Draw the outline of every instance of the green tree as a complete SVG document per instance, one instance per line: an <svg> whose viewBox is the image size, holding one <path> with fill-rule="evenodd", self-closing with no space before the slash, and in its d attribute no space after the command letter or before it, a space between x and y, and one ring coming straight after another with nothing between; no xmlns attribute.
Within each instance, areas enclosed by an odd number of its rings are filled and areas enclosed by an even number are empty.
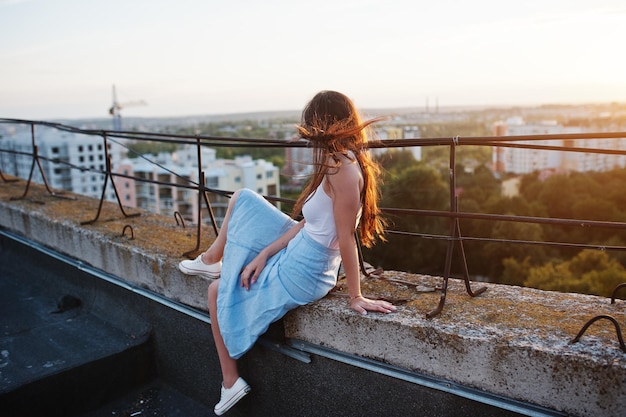
<svg viewBox="0 0 626 417"><path fill-rule="evenodd" d="M524 282L525 286L554 291L567 292L573 292L606 296L610 296L613 290L617 285L626 281L626 269L614 259L610 258L605 252L587 249L582 251L569 261L553 261L529 270L528 279Z"/></svg>
<svg viewBox="0 0 626 417"><path fill-rule="evenodd" d="M509 285L523 286L525 282L528 278L531 267L529 257L525 257L521 262L511 256L502 260L503 270L498 283Z"/></svg>
<svg viewBox="0 0 626 417"><path fill-rule="evenodd" d="M384 184L383 196L381 207L414 209L447 210L448 189L447 185L436 170L422 163L418 163L402 171L398 176L393 178ZM445 255L445 242L401 234L388 233L387 238L388 242L374 247L365 251L368 262L386 268L414 272L440 271ZM415 233L431 235L447 234L447 220L429 216L401 215L391 215L386 215L389 225L387 229L404 233Z"/></svg>
<svg viewBox="0 0 626 417"><path fill-rule="evenodd" d="M501 184L494 176L492 172L486 166L482 165L475 169L474 173L466 173L461 169L457 169L458 176L456 183L457 188L461 192L459 204L461 208L463 200L474 200L478 202L485 202L493 197L501 195Z"/></svg>
<svg viewBox="0 0 626 417"><path fill-rule="evenodd" d="M398 176L401 172L417 163L411 151L402 149L388 149L386 152L376 157L377 162L380 164L383 174L384 182Z"/></svg>
<svg viewBox="0 0 626 417"><path fill-rule="evenodd" d="M553 175L544 181L540 191L535 197L539 201L547 208L549 217L554 218L566 218L571 217L571 209L576 197L572 184L567 175Z"/></svg>
<svg viewBox="0 0 626 417"><path fill-rule="evenodd" d="M487 259L493 260L487 272L494 282L502 282L500 278L503 274L505 267L503 260L508 259L514 259L518 261L526 260L536 265L545 261L545 252L543 247L537 245L517 243L489 242L484 245L483 256ZM543 242L543 232L541 226L537 224L505 221L499 221L495 223L492 233L493 239L522 241L533 242Z"/></svg>
<svg viewBox="0 0 626 417"><path fill-rule="evenodd" d="M489 212L488 207L498 200L502 199L501 192L501 185L490 170L483 165L471 172L466 172L461 166L457 166L457 191L459 208L460 212L475 213L482 213ZM464 246L469 272L473 275L489 276L494 260L484 255L484 242L465 241ZM460 219L461 236L482 237L491 237L494 222L474 219ZM462 268L461 259L458 255L455 259L455 270Z"/></svg>
<svg viewBox="0 0 626 417"><path fill-rule="evenodd" d="M177 144L171 143L162 142L154 141L132 141L128 146L129 151L127 156L132 159L146 154L157 155L161 152L169 153L174 152L177 148Z"/></svg>
<svg viewBox="0 0 626 417"><path fill-rule="evenodd" d="M544 180L541 179L538 173L529 174L522 177L520 185L521 196L533 207L533 215L546 217L615 222L626 222L626 211L619 209L626 204L626 199L622 191L626 185L626 170L621 168L611 171L597 172L571 173L567 175L554 175ZM543 225L544 239L548 241L571 243L588 243L600 245L609 245L609 242L623 242L620 229L607 227L593 228L581 222L573 225ZM564 247L558 250L560 259L567 259L576 255L576 249ZM626 256L617 254L616 259L626 266Z"/></svg>
<svg viewBox="0 0 626 417"><path fill-rule="evenodd" d="M266 139L284 139L284 131L273 129L270 123L253 120L243 120L235 122L228 121L218 122L202 123L196 126L181 128L175 133L218 137L241 138ZM279 161L284 160L285 149L281 147L264 147L258 146L240 147L218 144L213 140L214 146L211 145L211 140L207 140L206 143L216 149L216 158L233 159L238 156L248 155L255 159L263 159L274 162L279 166L283 166Z"/></svg>

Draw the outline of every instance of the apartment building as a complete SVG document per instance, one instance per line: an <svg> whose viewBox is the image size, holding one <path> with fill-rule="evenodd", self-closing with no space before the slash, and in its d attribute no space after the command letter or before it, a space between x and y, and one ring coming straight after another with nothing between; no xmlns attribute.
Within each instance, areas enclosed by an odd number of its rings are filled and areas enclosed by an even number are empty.
<svg viewBox="0 0 626 417"><path fill-rule="evenodd" d="M393 140L416 139L421 137L421 132L419 126L390 126L384 125L375 127L375 134L377 139L382 140ZM394 148L401 150L407 150L411 152L416 161L420 161L422 158L422 149L418 146L414 146L410 147ZM379 155L383 154L389 150L386 148L376 148L372 150L374 154Z"/></svg>
<svg viewBox="0 0 626 417"><path fill-rule="evenodd" d="M567 172L568 171L603 171L626 166L626 157L622 155L615 155L554 150L501 147L494 147L492 155L493 168L495 172L519 174L526 174L534 171L551 170ZM554 121L549 121L538 123L525 123L523 119L518 117L494 124L494 136L560 135L585 133L580 127L566 127ZM607 149L626 149L626 138L612 139L589 138L585 139L521 140L514 143L572 148Z"/></svg>
<svg viewBox="0 0 626 417"><path fill-rule="evenodd" d="M201 159L202 171L198 169L197 148L192 146L187 146L171 154L167 153L141 158L123 160L116 169L117 173L133 176L136 180L124 177L116 177L115 181L123 203L133 207L141 208L164 215L174 216L176 212L187 222L193 223L197 221L200 209L203 222L210 222L210 218L204 197L194 188L199 184L198 178L201 172L204 176L206 188L222 191L232 191L241 188L248 188L267 196L280 197L280 183L279 168L262 159L254 160L249 156L238 157L233 160L217 159L215 149L201 147ZM230 197L214 192L207 192L206 196L210 204L218 226L222 223Z"/></svg>
<svg viewBox="0 0 626 417"><path fill-rule="evenodd" d="M43 175L52 189L73 192L96 198L101 198L106 166L106 154L104 150L104 139L99 136L80 135L41 126L36 126L33 131L29 126L24 125L3 133L0 143L0 164L2 171L10 175L27 179L32 174L32 180L43 184ZM122 148L111 143L107 143L108 153L112 161L121 159L123 152ZM36 147L41 165L41 171L31 155L34 153L33 142ZM106 198L115 199L113 188L108 188Z"/></svg>

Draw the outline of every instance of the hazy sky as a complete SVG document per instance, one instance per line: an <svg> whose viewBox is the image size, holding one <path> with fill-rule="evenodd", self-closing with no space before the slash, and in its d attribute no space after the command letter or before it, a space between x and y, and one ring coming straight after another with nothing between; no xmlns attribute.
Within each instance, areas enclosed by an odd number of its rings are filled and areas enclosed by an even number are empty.
<svg viewBox="0 0 626 417"><path fill-rule="evenodd" d="M145 100L147 106L129 106L121 112L125 116L169 116L275 110L299 110L320 89L335 89L350 95L359 107L372 108L435 105L533 104L626 101L626 3L622 0L527 0L523 1L459 0L317 0L313 1L277 0L0 0L0 117L35 119L105 117L112 102L112 84L116 85L120 103Z"/></svg>

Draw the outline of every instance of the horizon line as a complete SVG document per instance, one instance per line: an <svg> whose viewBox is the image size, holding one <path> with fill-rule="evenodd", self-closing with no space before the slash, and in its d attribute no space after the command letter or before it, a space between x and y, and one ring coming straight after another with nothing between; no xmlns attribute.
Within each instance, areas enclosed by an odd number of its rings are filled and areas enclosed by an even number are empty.
<svg viewBox="0 0 626 417"><path fill-rule="evenodd" d="M364 107L360 109L360 113L377 112L399 112L404 113L415 112L427 114L435 114L439 112L446 112L463 110L472 111L482 111L492 109L509 109L520 108L525 109L549 107L574 107L595 106L618 105L626 105L626 101L589 101L591 102L571 103L566 103L560 102L537 104L478 104L456 105L412 106L370 107ZM294 109L284 109L280 110L265 110L217 113L192 113L184 115L126 116L120 116L125 119L177 119L199 117L217 117L257 115L280 113L284 114L289 113L300 114L302 110ZM83 117L55 117L46 120L110 120L112 116L85 116Z"/></svg>

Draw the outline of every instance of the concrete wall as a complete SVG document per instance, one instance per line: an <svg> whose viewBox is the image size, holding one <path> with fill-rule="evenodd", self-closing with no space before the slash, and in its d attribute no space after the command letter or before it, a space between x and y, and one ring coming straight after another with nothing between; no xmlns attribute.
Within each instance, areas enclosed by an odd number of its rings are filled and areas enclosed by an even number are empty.
<svg viewBox="0 0 626 417"><path fill-rule="evenodd" d="M296 346L300 341L329 348L451 381L469 387L577 416L621 416L626 408L626 354L620 350L614 328L610 323L601 321L593 325L578 344L568 343L588 320L600 314L610 314L623 324L626 320L624 301L613 304L606 298L572 294L560 294L530 289L487 284L488 290L477 298L469 298L460 282L451 281L444 311L434 319L425 319L425 313L437 305L439 293L424 293L413 301L399 304L398 312L388 315L372 314L360 316L350 310L344 297L332 294L314 304L292 311L284 320L285 334ZM116 205L106 204L98 222L81 226L82 221L93 219L97 213L98 201L76 196L68 199L51 196L43 188L32 185L26 199L10 200L23 194L25 182L0 183L0 227L38 242L132 283L193 307L205 310L208 280L185 276L176 269L182 253L195 247L196 231L177 226L175 220L143 212L138 217L124 218ZM441 280L437 277L413 276L426 287L433 287ZM210 243L210 229L202 233L202 248ZM130 224L135 238L131 238L129 229L122 237L122 229ZM400 272L386 271L385 276L408 276Z"/></svg>

